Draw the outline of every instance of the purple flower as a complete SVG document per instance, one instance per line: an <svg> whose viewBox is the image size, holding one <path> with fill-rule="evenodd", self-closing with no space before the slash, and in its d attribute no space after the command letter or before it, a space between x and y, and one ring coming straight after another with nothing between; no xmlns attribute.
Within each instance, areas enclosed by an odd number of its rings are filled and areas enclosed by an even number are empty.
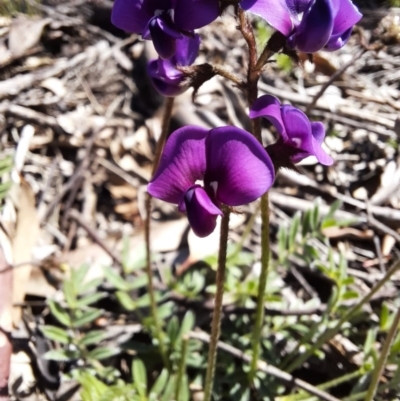
<svg viewBox="0 0 400 401"><path fill-rule="evenodd" d="M215 128L210 130L196 126L186 126L175 131L168 140L165 146L158 169L148 186L148 191L152 196L177 205L181 212L186 212L190 224L195 234L201 237L207 236L215 229L217 216L222 215L221 204L232 206L238 206L254 201L266 192L272 185L274 178L274 167L267 153L255 138L249 133L241 129L231 126ZM204 181L201 186L200 180Z"/></svg>
<svg viewBox="0 0 400 401"><path fill-rule="evenodd" d="M156 50L161 57L165 59L172 57L175 52L175 40L184 38L184 35L191 35L193 31L210 23L218 17L219 13L219 9L218 0L115 0L112 12L112 23L118 27L124 30L135 33L140 33L144 39L152 39Z"/></svg>
<svg viewBox="0 0 400 401"><path fill-rule="evenodd" d="M200 43L200 37L195 34L193 38L185 37L176 41L176 52L172 58L168 60L158 59L150 61L148 65L148 72L154 85L158 92L165 96L176 96L182 93L188 89L189 85L184 85L185 75L175 67L180 66L189 66L194 62L198 54Z"/></svg>
<svg viewBox="0 0 400 401"><path fill-rule="evenodd" d="M290 105L281 105L278 99L270 95L264 95L257 99L251 108L250 113L250 118L264 117L272 123L278 132L280 136L279 140L274 144L266 147L276 167L288 167L288 162L295 163L309 156L315 156L321 164L328 165L333 165L333 159L322 149L321 145L325 136L325 132L324 125L320 122L310 122L306 115L300 110Z"/></svg>
<svg viewBox="0 0 400 401"><path fill-rule="evenodd" d="M241 5L243 9L248 10L260 16L264 19L274 28L286 36L289 47L307 53L315 53L323 48L332 51L341 48L348 41L353 27L362 17L357 8L350 0L242 0Z"/></svg>

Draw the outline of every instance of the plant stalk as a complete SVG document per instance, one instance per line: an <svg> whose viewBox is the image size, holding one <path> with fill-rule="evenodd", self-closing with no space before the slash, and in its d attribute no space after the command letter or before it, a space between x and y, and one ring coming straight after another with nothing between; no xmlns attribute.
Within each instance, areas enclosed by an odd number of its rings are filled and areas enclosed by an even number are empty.
<svg viewBox="0 0 400 401"><path fill-rule="evenodd" d="M376 366L373 372L372 379L366 395L365 401L373 401L375 395L378 387L380 378L385 367L386 361L390 352L390 349L399 327L400 319L400 306L396 313L392 324L386 338L382 348L381 354L378 361Z"/></svg>
<svg viewBox="0 0 400 401"><path fill-rule="evenodd" d="M204 396L203 401L210 401L211 399L215 373L215 367L217 352L218 342L220 334L221 319L224 288L226 264L227 249L227 245L229 229L229 218L230 212L226 209L222 218L221 223L218 261L218 265L216 277L216 289L215 302L211 328L211 332L209 348L207 368L205 382Z"/></svg>
<svg viewBox="0 0 400 401"><path fill-rule="evenodd" d="M262 248L261 255L261 271L259 280L256 311L254 327L253 327L252 350L252 359L250 365L249 377L251 382L254 380L257 370L257 365L260 353L260 342L264 319L264 297L267 281L269 266L270 251L269 234L269 205L268 192L261 197L261 216L262 220L261 239Z"/></svg>
<svg viewBox="0 0 400 401"><path fill-rule="evenodd" d="M151 258L150 233L151 208L152 198L150 194L146 193L145 207L146 213L144 229L146 248L146 272L148 279L148 291L150 299L150 307L155 329L155 335L159 344L159 350L164 364L167 369L171 369L164 342L164 333L162 329L158 315L158 311L157 306L153 281L153 274L151 266L152 261ZM174 98L167 98L162 123L162 130L161 135L157 142L152 171L153 176L158 166L165 143L168 136L169 129L173 106L174 102Z"/></svg>
<svg viewBox="0 0 400 401"><path fill-rule="evenodd" d="M270 235L269 228L269 201L267 193L261 197L261 216L262 220L261 249L261 269L259 281L255 321L253 329L252 348L252 359L250 365L249 378L251 382L254 380L257 370L257 363L260 352L260 341L264 318L264 295L267 282L270 254L270 246L269 239ZM247 43L249 52L249 61L247 77L247 100L250 108L258 96L258 83L262 69L258 67L257 47L253 29L251 23L243 10L239 9L238 12L239 24L239 28L243 36ZM262 145L261 124L260 118L252 119L252 133ZM265 60L271 55L263 54Z"/></svg>

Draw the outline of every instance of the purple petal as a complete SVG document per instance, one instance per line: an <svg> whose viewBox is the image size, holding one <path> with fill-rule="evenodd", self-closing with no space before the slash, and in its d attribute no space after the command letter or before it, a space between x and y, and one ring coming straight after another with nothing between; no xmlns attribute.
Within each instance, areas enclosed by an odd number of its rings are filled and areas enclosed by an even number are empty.
<svg viewBox="0 0 400 401"><path fill-rule="evenodd" d="M286 0L286 3L288 8L296 19L298 19L298 15L304 13L309 7L313 0Z"/></svg>
<svg viewBox="0 0 400 401"><path fill-rule="evenodd" d="M346 32L340 34L332 35L328 42L325 46L324 49L328 51L335 51L341 48L346 44L349 39L350 38L353 27L352 27L345 31Z"/></svg>
<svg viewBox="0 0 400 401"><path fill-rule="evenodd" d="M266 192L271 186L274 180L274 167L267 153L260 143L249 133L241 129L234 127L219 127L211 130L206 140L206 150L207 168L204 180L205 186L208 193L214 194L217 200L230 206L236 206L245 204L254 201Z"/></svg>
<svg viewBox="0 0 400 401"><path fill-rule="evenodd" d="M282 120L281 111L281 104L277 98L271 95L263 95L256 100L252 106L250 110L249 116L253 119L259 117L263 117L267 119L272 123L284 140L288 139L287 138L284 125Z"/></svg>
<svg viewBox="0 0 400 401"><path fill-rule="evenodd" d="M186 211L190 225L195 234L200 237L206 237L214 231L216 224L217 217L223 214L221 210L213 203L203 188L199 186L194 186L187 191L184 197L184 200Z"/></svg>
<svg viewBox="0 0 400 401"><path fill-rule="evenodd" d="M205 139L209 131L205 128L194 126L186 126L175 131L169 138L166 143L161 159L160 164L154 176L148 186L148 192L154 197L171 203L178 204L181 202L187 190L195 184L196 180L203 179L206 167Z"/></svg>
<svg viewBox="0 0 400 401"><path fill-rule="evenodd" d="M149 22L148 29L155 48L160 57L164 59L170 58L174 55L176 48L176 39L182 39L182 34L172 27L162 19L157 17L155 17ZM148 39L147 31L143 37L146 39Z"/></svg>
<svg viewBox="0 0 400 401"><path fill-rule="evenodd" d="M314 137L318 144L322 144L325 137L325 128L322 122L316 121L318 122L311 122L312 136Z"/></svg>
<svg viewBox="0 0 400 401"><path fill-rule="evenodd" d="M187 86L181 85L184 79L184 75L171 64L170 60L164 60L160 59L150 61L147 70L153 84L157 91L163 95L169 97L174 97L179 95L189 88Z"/></svg>
<svg viewBox="0 0 400 401"><path fill-rule="evenodd" d="M359 12L357 7L353 4L351 0L331 0L333 5L334 17L333 35L341 35L347 31L355 25L362 18L362 14Z"/></svg>
<svg viewBox="0 0 400 401"><path fill-rule="evenodd" d="M313 153L321 164L329 166L333 164L334 160L322 149L321 145L325 136L325 130L324 125L320 122L312 122L311 125L312 131L312 135Z"/></svg>
<svg viewBox="0 0 400 401"><path fill-rule="evenodd" d="M362 18L362 14L358 10L356 6L349 0L332 0L333 7L334 13L334 23L332 35L328 42L325 46L325 49L329 51L334 51L339 49L345 45L350 37L352 30L353 26Z"/></svg>
<svg viewBox="0 0 400 401"><path fill-rule="evenodd" d="M119 28L129 32L136 33L142 33L145 29L149 21L153 17L153 13L147 7L143 7L143 1L137 0L115 0L112 11L111 20L113 24Z"/></svg>
<svg viewBox="0 0 400 401"><path fill-rule="evenodd" d="M286 36L290 34L293 28L293 23L291 19L291 13L287 5L285 0L242 0L240 4L242 8L262 17L266 21L274 28Z"/></svg>
<svg viewBox="0 0 400 401"><path fill-rule="evenodd" d="M309 142L311 145L311 139L312 135L311 124L309 120L305 114L300 110L290 105L282 105L282 120L285 127L286 133L289 141L296 145L296 147L300 147L299 142L299 138L310 138ZM301 147L303 150L304 148L302 145Z"/></svg>
<svg viewBox="0 0 400 401"><path fill-rule="evenodd" d="M182 30L189 31L200 28L214 21L219 16L219 4L218 0L176 0L176 5L174 9L175 12L174 17L175 24Z"/></svg>
<svg viewBox="0 0 400 401"><path fill-rule="evenodd" d="M309 9L305 12L300 24L293 34L288 39L288 45L306 53L313 53L319 51L326 45L330 38L332 33L334 16L332 7L331 0L315 0Z"/></svg>
<svg viewBox="0 0 400 401"><path fill-rule="evenodd" d="M195 60L197 58L200 46L200 36L196 34L192 37L185 36L181 39L176 41L176 52L173 58L175 64L182 66L188 66L192 64Z"/></svg>

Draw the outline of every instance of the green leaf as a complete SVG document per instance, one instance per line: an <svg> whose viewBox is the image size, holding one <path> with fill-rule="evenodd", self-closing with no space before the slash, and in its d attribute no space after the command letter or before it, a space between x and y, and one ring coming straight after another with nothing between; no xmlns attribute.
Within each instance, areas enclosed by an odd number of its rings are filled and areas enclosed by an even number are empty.
<svg viewBox="0 0 400 401"><path fill-rule="evenodd" d="M125 291L129 291L129 283L127 283L125 279L113 269L111 267L105 266L107 267L103 267L103 270L106 278L112 286L118 290Z"/></svg>
<svg viewBox="0 0 400 401"><path fill-rule="evenodd" d="M85 278L88 273L90 268L89 264L82 264L79 268L75 269L72 269L71 274L71 280L73 283L74 287L76 290L77 294L81 294L82 293L82 289L85 284Z"/></svg>
<svg viewBox="0 0 400 401"><path fill-rule="evenodd" d="M96 278L89 281L83 283L80 288L79 291L80 294L84 294L93 290L99 286L103 283L103 279L101 278Z"/></svg>
<svg viewBox="0 0 400 401"><path fill-rule="evenodd" d="M102 315L104 311L97 309L89 309L87 310L82 312L81 316L77 317L72 323L73 328L78 328L83 326L92 322Z"/></svg>
<svg viewBox="0 0 400 401"><path fill-rule="evenodd" d="M150 391L149 398L156 400L160 397L167 383L169 375L168 371L165 367L161 372Z"/></svg>
<svg viewBox="0 0 400 401"><path fill-rule="evenodd" d="M380 317L380 328L382 331L386 331L390 326L389 317L390 317L390 313L389 308L386 302L383 302L382 305Z"/></svg>
<svg viewBox="0 0 400 401"><path fill-rule="evenodd" d="M129 311L132 311L136 309L136 304L128 293L124 291L117 291L116 294L115 294L118 300L122 307Z"/></svg>
<svg viewBox="0 0 400 401"><path fill-rule="evenodd" d="M321 199L317 198L315 205L311 212L311 225L312 231L316 231L316 230L318 227L320 212L319 214L320 204L320 200Z"/></svg>
<svg viewBox="0 0 400 401"><path fill-rule="evenodd" d="M193 312L189 310L190 311L187 311L182 321L180 330L179 334L179 338L182 339L182 337L186 335L193 329L195 322L195 316Z"/></svg>
<svg viewBox="0 0 400 401"><path fill-rule="evenodd" d="M126 268L128 273L138 270L143 269L146 265L146 251L145 246L141 246L143 247L136 247L135 249L135 253L131 259L130 264L131 265L124 267ZM154 258L157 258L157 255L153 255Z"/></svg>
<svg viewBox="0 0 400 401"><path fill-rule="evenodd" d="M174 313L174 309L175 305L172 301L170 302L165 302L165 303L158 306L158 317L163 320L168 318Z"/></svg>
<svg viewBox="0 0 400 401"><path fill-rule="evenodd" d="M347 291L341 296L342 300L346 300L355 299L359 297L359 293L356 291Z"/></svg>
<svg viewBox="0 0 400 401"><path fill-rule="evenodd" d="M106 332L102 330L93 330L84 335L79 341L79 343L86 346L91 345L98 344L102 341L107 337L107 332Z"/></svg>
<svg viewBox="0 0 400 401"><path fill-rule="evenodd" d="M169 377L169 379L163 395L160 401L170 401L174 399L174 393L176 386L176 382L177 378L176 375L174 375Z"/></svg>
<svg viewBox="0 0 400 401"><path fill-rule="evenodd" d="M132 290L144 287L145 286L148 284L148 279L146 275L140 275L142 276L135 277L133 281L128 283L129 289L130 290Z"/></svg>
<svg viewBox="0 0 400 401"><path fill-rule="evenodd" d="M81 393L82 401L98 401L101 397L108 389L106 385L99 380L92 374L85 372L81 372L77 378L78 382L81 384L82 388Z"/></svg>
<svg viewBox="0 0 400 401"><path fill-rule="evenodd" d="M170 344L174 344L178 337L179 329L179 322L177 316L173 316L168 323L167 328L167 334L170 340Z"/></svg>
<svg viewBox="0 0 400 401"><path fill-rule="evenodd" d="M107 293L101 292L97 292L99 293L94 293L86 296L80 299L76 302L76 308L80 308L93 304L106 297L107 295Z"/></svg>
<svg viewBox="0 0 400 401"><path fill-rule="evenodd" d="M288 246L289 250L293 250L295 244L296 236L297 235L300 223L300 216L301 216L299 212L297 212L293 218L290 228L289 232L288 241Z"/></svg>
<svg viewBox="0 0 400 401"><path fill-rule="evenodd" d="M0 199L3 199L5 197L12 186L13 184L13 182L9 181L11 182L8 182L0 184Z"/></svg>
<svg viewBox="0 0 400 401"><path fill-rule="evenodd" d="M377 334L377 329L375 328L371 328L373 329L368 330L364 345L363 350L364 348L364 353L365 357L368 356L368 355L373 348L373 344L375 343Z"/></svg>
<svg viewBox="0 0 400 401"><path fill-rule="evenodd" d="M332 219L337 210L342 206L342 201L340 200L335 200L330 207L330 208L327 215L326 215L324 220L327 219Z"/></svg>
<svg viewBox="0 0 400 401"><path fill-rule="evenodd" d="M67 311L57 302L53 300L49 300L48 303L51 312L54 317L62 324L68 327L72 326L71 325L71 322L70 317Z"/></svg>
<svg viewBox="0 0 400 401"><path fill-rule="evenodd" d="M132 363L132 377L134 385L140 395L143 397L146 395L147 385L147 374L145 366L143 362L139 359L134 359Z"/></svg>
<svg viewBox="0 0 400 401"><path fill-rule="evenodd" d="M337 220L334 218L324 218L324 219L321 223L321 230L331 227L335 227L338 226Z"/></svg>
<svg viewBox="0 0 400 401"><path fill-rule="evenodd" d="M278 254L279 260L282 264L284 262L287 251L287 229L285 226L281 225L279 228L278 235Z"/></svg>
<svg viewBox="0 0 400 401"><path fill-rule="evenodd" d="M63 361L69 361L79 359L80 355L79 351L77 350L64 350L58 349L60 350L51 350L45 353L44 358L48 360L53 360L62 362Z"/></svg>
<svg viewBox="0 0 400 401"><path fill-rule="evenodd" d="M114 348L106 347L98 347L88 353L88 358L90 359L97 360L101 360L109 358L120 353L120 349L118 347Z"/></svg>
<svg viewBox="0 0 400 401"><path fill-rule="evenodd" d="M122 268L125 274L129 273L129 265L130 249L129 236L125 234L123 237L123 243L121 255L122 264Z"/></svg>
<svg viewBox="0 0 400 401"><path fill-rule="evenodd" d="M145 294L139 298L136 303L136 306L139 308L149 307L150 305L150 299L149 294ZM162 298L162 294L158 293L155 293L156 302L159 302Z"/></svg>
<svg viewBox="0 0 400 401"><path fill-rule="evenodd" d="M71 339L67 331L64 329L54 326L49 325L45 325L40 327L40 331L44 334L44 336L50 339L51 340L66 344L70 343Z"/></svg>
<svg viewBox="0 0 400 401"><path fill-rule="evenodd" d="M190 397L190 392L189 387L188 378L186 374L184 374L182 378L182 381L179 393L179 401L189 401Z"/></svg>
<svg viewBox="0 0 400 401"><path fill-rule="evenodd" d="M73 280L65 280L63 284L63 290L66 301L68 305L71 309L75 309L76 305L76 295L74 285L72 281Z"/></svg>
<svg viewBox="0 0 400 401"><path fill-rule="evenodd" d="M0 160L0 177L11 170L13 166L13 160L11 156L9 156Z"/></svg>
<svg viewBox="0 0 400 401"><path fill-rule="evenodd" d="M305 237L311 230L312 225L311 220L312 219L311 212L311 208L304 213L302 223L302 236Z"/></svg>

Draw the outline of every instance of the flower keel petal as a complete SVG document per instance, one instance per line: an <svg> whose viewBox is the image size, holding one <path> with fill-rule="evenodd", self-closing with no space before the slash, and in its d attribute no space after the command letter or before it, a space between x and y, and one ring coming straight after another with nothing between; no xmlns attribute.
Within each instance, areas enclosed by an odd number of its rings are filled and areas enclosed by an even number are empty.
<svg viewBox="0 0 400 401"><path fill-rule="evenodd" d="M205 237L212 233L216 226L216 221L218 216L223 214L221 210L213 203L203 188L198 186L194 186L187 191L184 198L184 201L189 222L192 229L197 236L201 237Z"/></svg>

